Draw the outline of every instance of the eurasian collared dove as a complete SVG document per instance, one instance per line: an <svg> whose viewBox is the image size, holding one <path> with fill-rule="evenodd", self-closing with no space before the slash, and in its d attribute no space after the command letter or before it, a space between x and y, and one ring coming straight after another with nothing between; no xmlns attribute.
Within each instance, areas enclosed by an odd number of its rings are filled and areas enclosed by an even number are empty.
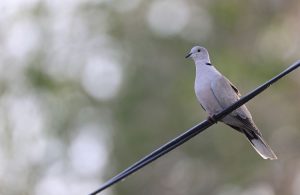
<svg viewBox="0 0 300 195"><path fill-rule="evenodd" d="M213 116L238 100L241 96L237 88L225 77L211 64L208 52L206 49L200 46L194 46L185 58L192 57L194 61L196 66L195 91L197 98L201 105L204 109L209 115L211 120L213 120ZM233 128L246 135L251 144L258 153L265 159L278 159L274 153L267 143L263 140L262 135L260 131L255 124L250 113L245 105L242 106L226 116L221 121Z"/></svg>

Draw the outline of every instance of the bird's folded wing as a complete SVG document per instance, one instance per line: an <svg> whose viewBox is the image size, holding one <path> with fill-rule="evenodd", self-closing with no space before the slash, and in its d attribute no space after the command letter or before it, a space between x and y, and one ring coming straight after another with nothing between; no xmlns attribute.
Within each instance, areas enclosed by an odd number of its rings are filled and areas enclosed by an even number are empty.
<svg viewBox="0 0 300 195"><path fill-rule="evenodd" d="M224 109L234 103L239 99L240 95L240 94L235 86L232 85L229 80L222 76L216 79L212 82L211 83L211 89L220 106ZM249 118L251 118L251 115L245 106L240 107L240 108L233 112L234 115L240 115L238 116L244 119Z"/></svg>
<svg viewBox="0 0 300 195"><path fill-rule="evenodd" d="M226 77L222 77L227 80L227 81L230 85L233 90L234 90L238 97L241 97L241 95L239 91L236 86L231 83L230 80L229 81Z"/></svg>

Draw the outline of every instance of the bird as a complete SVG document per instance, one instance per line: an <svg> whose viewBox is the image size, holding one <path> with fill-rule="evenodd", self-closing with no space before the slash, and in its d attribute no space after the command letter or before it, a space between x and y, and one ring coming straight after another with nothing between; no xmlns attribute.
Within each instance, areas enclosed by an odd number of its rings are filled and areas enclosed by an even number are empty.
<svg viewBox="0 0 300 195"><path fill-rule="evenodd" d="M215 66L211 63L208 51L204 47L200 46L194 46L186 56L186 58L192 58L194 62L196 67L196 71L195 82L194 88L197 99L201 106L208 114L208 119L212 122L216 123L217 122L214 117L215 115L235 102L240 99L241 95L238 89L224 76L217 70ZM263 159L268 159L272 160L277 159L277 157L271 148L266 142L263 138L262 134L259 129L254 122L252 118L251 114L245 105L243 105L226 116L220 121L241 133L245 135L245 136L256 151Z"/></svg>

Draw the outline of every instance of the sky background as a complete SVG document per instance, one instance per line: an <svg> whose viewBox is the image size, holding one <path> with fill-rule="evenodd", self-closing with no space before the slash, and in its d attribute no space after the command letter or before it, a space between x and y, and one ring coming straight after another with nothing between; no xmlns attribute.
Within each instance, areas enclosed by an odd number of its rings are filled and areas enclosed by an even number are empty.
<svg viewBox="0 0 300 195"><path fill-rule="evenodd" d="M0 3L0 194L11 195L81 195L91 193L107 180L153 150L206 118L206 114L197 102L193 89L195 70L193 62L183 58L193 45L205 46L210 53L212 63L245 94L283 70L300 58L300 2L296 0L239 1L205 0L150 0L7 0ZM104 192L103 195L149 194L179 195L183 194L196 195L201 194L224 195L300 195L300 70L281 80L247 104L257 125L279 159L275 161L263 160L241 134L219 123L174 151Z"/></svg>

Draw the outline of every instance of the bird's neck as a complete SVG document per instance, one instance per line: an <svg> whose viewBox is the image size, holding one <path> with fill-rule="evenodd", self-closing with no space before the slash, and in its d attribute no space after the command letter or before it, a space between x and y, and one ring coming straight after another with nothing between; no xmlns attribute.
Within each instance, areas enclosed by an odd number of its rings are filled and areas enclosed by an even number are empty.
<svg viewBox="0 0 300 195"><path fill-rule="evenodd" d="M200 61L195 61L196 69L196 79L197 77L199 78L208 79L208 80L221 75L219 71L210 63L210 60L198 60Z"/></svg>

